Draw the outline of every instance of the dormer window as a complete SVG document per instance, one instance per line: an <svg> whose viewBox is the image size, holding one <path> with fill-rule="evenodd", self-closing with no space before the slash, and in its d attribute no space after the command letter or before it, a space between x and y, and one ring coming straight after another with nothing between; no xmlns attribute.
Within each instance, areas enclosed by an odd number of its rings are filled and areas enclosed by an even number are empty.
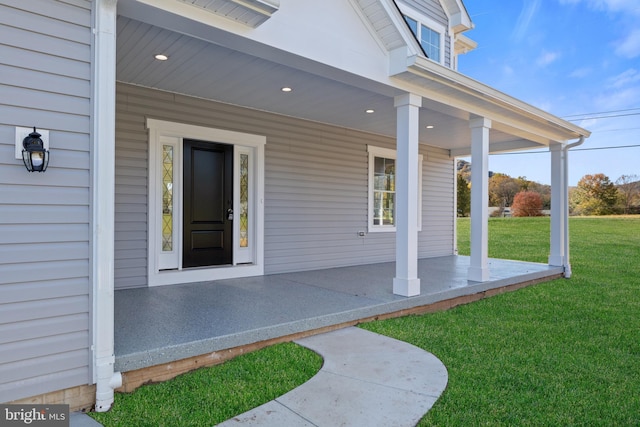
<svg viewBox="0 0 640 427"><path fill-rule="evenodd" d="M423 49L428 58L436 62L442 63L443 40L444 41L443 35L444 29L441 32L433 28L437 27L433 24L429 25L406 15L404 17L408 25Z"/></svg>

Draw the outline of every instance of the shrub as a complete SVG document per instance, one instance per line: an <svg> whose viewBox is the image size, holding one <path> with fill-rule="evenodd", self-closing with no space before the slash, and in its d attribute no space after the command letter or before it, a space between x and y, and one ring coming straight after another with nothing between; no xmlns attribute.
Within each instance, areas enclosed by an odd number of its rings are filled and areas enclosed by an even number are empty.
<svg viewBox="0 0 640 427"><path fill-rule="evenodd" d="M523 217L542 216L542 208L543 204L542 199L539 193L531 191L524 191L517 193L514 197L513 205L511 206L512 216L517 217Z"/></svg>

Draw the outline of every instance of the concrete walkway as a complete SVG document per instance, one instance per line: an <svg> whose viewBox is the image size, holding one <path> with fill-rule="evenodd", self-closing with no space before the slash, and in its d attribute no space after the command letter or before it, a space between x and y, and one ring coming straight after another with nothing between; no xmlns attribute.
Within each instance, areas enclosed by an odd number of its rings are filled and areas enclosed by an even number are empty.
<svg viewBox="0 0 640 427"><path fill-rule="evenodd" d="M329 427L342 426L385 426L414 426L432 406L444 390L447 383L447 372L445 366L433 355L413 345L354 327L351 327L305 338L295 342L320 354L325 360L320 371L309 381L273 401L233 418L219 425L224 427L239 426L266 426L271 427L325 426Z"/></svg>
<svg viewBox="0 0 640 427"><path fill-rule="evenodd" d="M317 374L307 382L282 396L259 407L219 424L224 427L241 426L285 427L319 426L407 427L416 425L443 392L447 384L447 371L444 365L432 354L410 344L354 327L350 327L301 339L295 342L320 354L324 360L323 366ZM71 416L71 427L95 427L101 425L85 414L76 413Z"/></svg>

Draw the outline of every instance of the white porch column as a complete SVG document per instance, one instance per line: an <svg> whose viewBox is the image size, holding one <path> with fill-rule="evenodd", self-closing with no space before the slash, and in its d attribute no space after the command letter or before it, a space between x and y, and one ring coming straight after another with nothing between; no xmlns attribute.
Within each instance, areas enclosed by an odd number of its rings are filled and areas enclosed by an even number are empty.
<svg viewBox="0 0 640 427"><path fill-rule="evenodd" d="M114 254L115 164L115 94L116 32L117 0L98 0L95 5L93 73L93 107L92 116L93 122L91 139L92 197L92 266L91 280L93 287L93 326L93 380L96 384L96 412L103 412L109 410L114 400L114 389L121 385L121 374L114 371Z"/></svg>
<svg viewBox="0 0 640 427"><path fill-rule="evenodd" d="M488 163L489 141L489 130L491 126L491 120L484 118L478 118L470 121L471 135L471 161L472 165L471 178L471 216L470 267L468 273L468 280L482 282L489 280L488 255L488 200L489 196L488 187Z"/></svg>
<svg viewBox="0 0 640 427"><path fill-rule="evenodd" d="M565 210L564 206L568 203L564 169L565 165L564 158L565 154L564 149L562 144L553 144L550 146L551 158L551 220L549 265L556 266L564 266L565 262L565 235L564 231L565 225L564 214L565 216Z"/></svg>
<svg viewBox="0 0 640 427"><path fill-rule="evenodd" d="M395 98L395 106L397 110L396 196L396 276L393 282L393 293L402 296L415 296L420 294L420 280L417 275L418 253L418 178L419 112L422 102L421 97L413 94L405 94Z"/></svg>

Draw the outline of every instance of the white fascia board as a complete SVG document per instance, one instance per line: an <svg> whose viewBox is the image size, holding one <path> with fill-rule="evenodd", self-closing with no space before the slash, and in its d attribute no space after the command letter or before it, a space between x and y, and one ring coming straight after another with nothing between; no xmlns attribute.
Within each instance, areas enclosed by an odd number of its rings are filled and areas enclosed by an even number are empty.
<svg viewBox="0 0 640 427"><path fill-rule="evenodd" d="M500 142L494 143L490 143L489 148L489 154L507 153L519 151L525 151L539 149L544 149L548 148L547 145L540 144L526 139L516 139L518 140ZM467 157L471 155L471 146L467 147L463 147L449 150L449 155L451 158L460 157Z"/></svg>
<svg viewBox="0 0 640 427"><path fill-rule="evenodd" d="M408 61L407 74L425 78L431 88L437 86L442 88L446 95L437 96L435 90L427 96L453 106L463 108L472 113L487 117L497 122L510 123L517 128L522 128L523 122L536 123L535 129L531 127L531 132L544 138L558 142L578 138L582 136L589 137L591 132L515 98L448 68L427 59L419 57L415 57ZM405 73L393 75L402 79ZM496 109L504 111L504 115L496 113ZM515 114L520 120L513 120ZM472 105L467 100L473 100ZM461 99L467 98L466 102Z"/></svg>

